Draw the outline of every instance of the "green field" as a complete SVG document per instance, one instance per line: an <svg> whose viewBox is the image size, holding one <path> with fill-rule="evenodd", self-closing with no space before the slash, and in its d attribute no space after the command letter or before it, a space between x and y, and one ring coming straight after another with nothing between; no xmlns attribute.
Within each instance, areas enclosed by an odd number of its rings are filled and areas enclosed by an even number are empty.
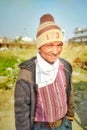
<svg viewBox="0 0 87 130"><path fill-rule="evenodd" d="M25 49L9 50L1 50L0 53L0 90L1 88L5 89L9 89L13 87L14 87L15 81L17 79L18 71L19 71L18 64L19 64L25 60L31 58L33 56L35 56L37 51L35 47L33 46L32 45L29 49ZM64 45L63 51L60 57L61 57L65 59L71 63L73 67L73 73L72 78L73 80L73 84L76 89L87 89L87 64L85 66L84 63L87 63L87 49L87 45L80 45L76 44L74 45Z"/></svg>

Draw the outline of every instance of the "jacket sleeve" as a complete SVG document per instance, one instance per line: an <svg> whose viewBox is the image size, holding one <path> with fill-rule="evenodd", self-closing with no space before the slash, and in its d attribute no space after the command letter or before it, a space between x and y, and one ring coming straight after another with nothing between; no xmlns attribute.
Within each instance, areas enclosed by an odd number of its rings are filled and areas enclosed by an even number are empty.
<svg viewBox="0 0 87 130"><path fill-rule="evenodd" d="M68 105L68 109L66 117L71 121L73 121L74 115L74 104L75 106L74 101L74 97L73 86L71 84L71 88L69 98Z"/></svg>
<svg viewBox="0 0 87 130"><path fill-rule="evenodd" d="M72 82L72 74L73 73L69 74L69 86L67 92L68 90L68 109L66 117L71 121L73 121L74 115L74 104L75 106L74 99L74 92Z"/></svg>
<svg viewBox="0 0 87 130"><path fill-rule="evenodd" d="M14 96L15 104L14 102L15 117L15 122L16 130L30 130L30 104L31 106L30 97L30 89L29 84L26 80L22 79L18 79L16 83L15 92Z"/></svg>

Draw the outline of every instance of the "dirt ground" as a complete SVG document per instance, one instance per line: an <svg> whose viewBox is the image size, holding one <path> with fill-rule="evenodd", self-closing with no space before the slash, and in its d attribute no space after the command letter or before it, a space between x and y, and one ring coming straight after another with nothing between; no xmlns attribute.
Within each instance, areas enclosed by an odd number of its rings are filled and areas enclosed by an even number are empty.
<svg viewBox="0 0 87 130"><path fill-rule="evenodd" d="M14 90L6 90L8 91L4 90L0 90L0 130L15 130L15 126L14 123L15 125L14 121L15 123L14 118Z"/></svg>

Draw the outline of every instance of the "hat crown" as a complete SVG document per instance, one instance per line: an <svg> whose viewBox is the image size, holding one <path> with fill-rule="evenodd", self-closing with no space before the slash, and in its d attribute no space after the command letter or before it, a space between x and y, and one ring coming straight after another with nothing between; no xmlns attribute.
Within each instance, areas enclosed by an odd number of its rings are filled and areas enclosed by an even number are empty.
<svg viewBox="0 0 87 130"><path fill-rule="evenodd" d="M50 14L47 14L43 15L40 19L40 24L42 24L46 22L55 22L53 16Z"/></svg>

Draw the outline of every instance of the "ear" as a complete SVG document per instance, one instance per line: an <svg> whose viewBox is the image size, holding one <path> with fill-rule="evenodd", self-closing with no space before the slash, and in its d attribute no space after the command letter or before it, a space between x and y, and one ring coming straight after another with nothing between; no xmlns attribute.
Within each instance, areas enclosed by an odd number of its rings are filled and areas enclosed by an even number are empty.
<svg viewBox="0 0 87 130"><path fill-rule="evenodd" d="M40 47L38 50L39 54L41 50L41 49Z"/></svg>

